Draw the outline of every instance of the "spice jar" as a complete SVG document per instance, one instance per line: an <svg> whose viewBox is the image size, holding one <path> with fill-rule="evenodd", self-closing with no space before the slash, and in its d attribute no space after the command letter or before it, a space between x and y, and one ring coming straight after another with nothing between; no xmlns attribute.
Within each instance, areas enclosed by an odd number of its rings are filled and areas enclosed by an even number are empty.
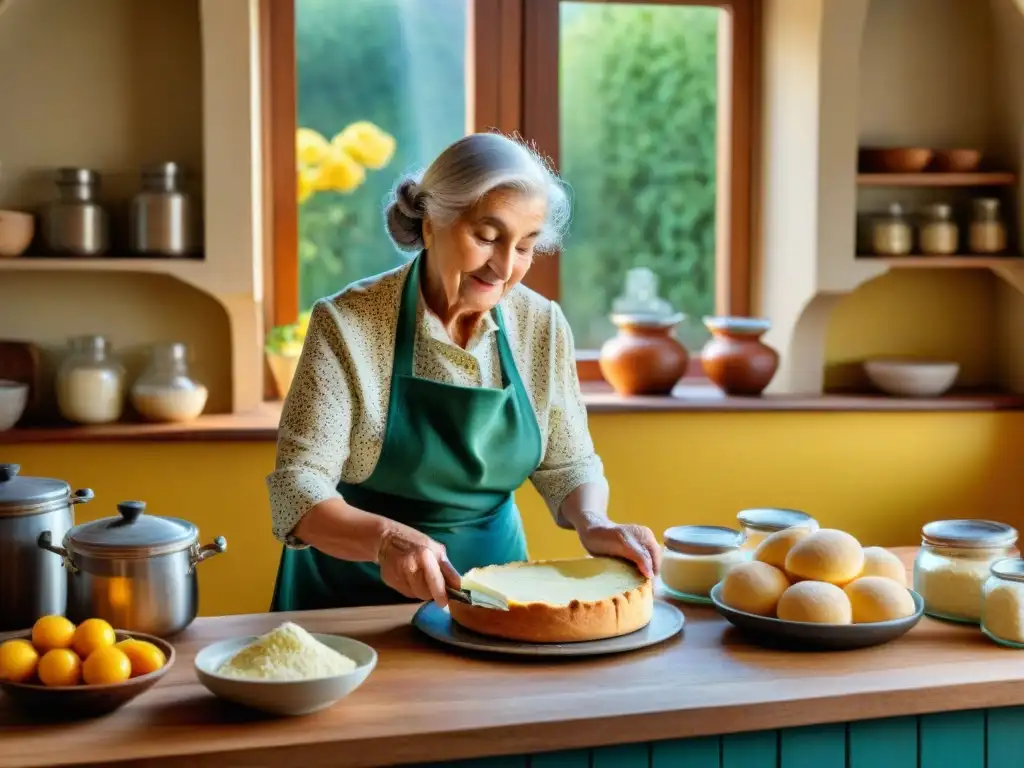
<svg viewBox="0 0 1024 768"><path fill-rule="evenodd" d="M952 207L945 203L937 203L925 209L925 220L920 230L919 236L921 253L932 255L946 255L955 254L958 249L958 227L952 216Z"/></svg>
<svg viewBox="0 0 1024 768"><path fill-rule="evenodd" d="M82 336L69 340L70 352L58 370L56 381L56 392L59 411L66 420L82 424L103 424L117 421L122 415L125 397L125 370L113 356L109 342L103 336Z"/></svg>
<svg viewBox="0 0 1024 768"><path fill-rule="evenodd" d="M726 527L697 525L671 527L665 531L662 563L660 575L663 583L674 596L687 602L710 603L709 595L712 588L723 579L732 567L749 559L742 550L743 536L741 532Z"/></svg>
<svg viewBox="0 0 1024 768"><path fill-rule="evenodd" d="M973 217L970 225L969 240L970 252L978 254L993 254L1003 252L1007 246L1007 233L1005 224L1002 220L1000 213L1000 201L995 198L980 198L973 201Z"/></svg>
<svg viewBox="0 0 1024 768"><path fill-rule="evenodd" d="M818 530L820 526L816 520L808 514L798 510L779 508L756 508L743 510L737 515L744 538L742 547L744 551L751 552L768 536L775 532L798 526L810 528L812 532Z"/></svg>
<svg viewBox="0 0 1024 768"><path fill-rule="evenodd" d="M931 522L922 528L922 545L915 560L913 577L914 589L923 597L925 613L932 617L965 623L979 624L981 617L983 587L989 576L991 563L1015 554L1014 547L1018 534L1014 528L1003 523L981 520L947 520Z"/></svg>
<svg viewBox="0 0 1024 768"><path fill-rule="evenodd" d="M1006 558L992 563L989 576L983 587L981 624L982 631L998 644L1014 648L1024 649L1024 561L1018 558Z"/></svg>
<svg viewBox="0 0 1024 768"><path fill-rule="evenodd" d="M149 365L133 386L131 392L131 404L145 420L156 422L185 422L196 418L203 412L208 396L207 388L191 378L188 368L188 350L185 344L178 342L154 345L151 349Z"/></svg>
<svg viewBox="0 0 1024 768"><path fill-rule="evenodd" d="M911 252L913 245L912 230L904 215L902 206L898 203L892 203L888 210L888 215L880 217L874 222L872 229L872 248L874 253L888 256L905 255Z"/></svg>

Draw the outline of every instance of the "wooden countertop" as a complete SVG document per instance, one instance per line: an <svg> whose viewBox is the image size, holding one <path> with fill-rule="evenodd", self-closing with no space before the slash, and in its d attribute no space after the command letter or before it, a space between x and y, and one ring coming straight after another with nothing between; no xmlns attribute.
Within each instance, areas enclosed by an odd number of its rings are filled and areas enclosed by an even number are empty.
<svg viewBox="0 0 1024 768"><path fill-rule="evenodd" d="M191 660L201 647L219 639L268 631L287 615L260 615L199 619L179 640L176 666L157 687L113 715L91 722L46 726L25 721L0 698L0 767L143 762L147 766L179 765L185 758L190 768L285 765L355 767L523 753L914 714L1024 704L1024 655L994 645L976 629L924 620L907 636L882 647L842 653L796 653L763 650L748 644L709 608L685 606L685 635L648 650L601 659L552 662L462 656L431 644L408 626L413 607L390 607L318 612L290 616L310 630L351 635L372 644L380 653L379 666L360 689L331 709L303 718L274 719L248 713L213 698L195 679Z"/></svg>

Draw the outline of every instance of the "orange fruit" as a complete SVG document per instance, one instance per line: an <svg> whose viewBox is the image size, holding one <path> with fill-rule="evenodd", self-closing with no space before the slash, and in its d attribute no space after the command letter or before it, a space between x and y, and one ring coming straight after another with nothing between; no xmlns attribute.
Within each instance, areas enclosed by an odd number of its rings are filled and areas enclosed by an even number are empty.
<svg viewBox="0 0 1024 768"><path fill-rule="evenodd" d="M28 640L17 639L6 641L0 645L0 679L19 683L28 681L35 675L39 659L39 654Z"/></svg>
<svg viewBox="0 0 1024 768"><path fill-rule="evenodd" d="M45 686L56 687L74 686L80 683L82 671L82 663L78 656L71 650L64 648L58 648L46 652L39 661L37 672L39 679Z"/></svg>
<svg viewBox="0 0 1024 768"><path fill-rule="evenodd" d="M117 643L115 647L120 648L129 659L131 666L131 677L138 677L161 669L167 661L161 649L147 641L130 639Z"/></svg>
<svg viewBox="0 0 1024 768"><path fill-rule="evenodd" d="M63 616L50 615L42 617L34 624L31 635L32 643L38 652L42 654L54 649L66 649L71 647L76 625Z"/></svg>
<svg viewBox="0 0 1024 768"><path fill-rule="evenodd" d="M116 635L110 624L101 619L91 618L82 622L75 631L72 643L72 647L82 660L86 660L98 648L115 645Z"/></svg>
<svg viewBox="0 0 1024 768"><path fill-rule="evenodd" d="M110 645L98 648L86 659L83 665L83 680L88 685L105 685L123 682L131 676L131 664L128 657L122 649Z"/></svg>

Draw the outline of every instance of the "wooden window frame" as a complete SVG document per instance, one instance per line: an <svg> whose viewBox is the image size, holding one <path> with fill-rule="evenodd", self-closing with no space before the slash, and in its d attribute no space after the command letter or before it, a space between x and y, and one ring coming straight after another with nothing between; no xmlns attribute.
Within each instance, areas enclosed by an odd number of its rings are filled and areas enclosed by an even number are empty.
<svg viewBox="0 0 1024 768"><path fill-rule="evenodd" d="M559 34L559 3L563 0L470 0L467 30L467 131L499 130L524 136L558 166L559 131L558 78ZM602 2L710 6L724 9L719 30L719 92L729 96L718 100L716 240L716 309L718 313L745 316L751 313L754 159L760 0L585 0L594 4ZM264 285L268 326L294 322L299 314L298 214L296 182L295 134L297 123L295 32L295 0L261 0L261 74L263 91L266 220ZM560 284L558 254L537 259L524 282L547 297L558 300ZM580 350L577 367L582 381L602 380L595 350ZM692 350L687 377L703 377L698 350Z"/></svg>

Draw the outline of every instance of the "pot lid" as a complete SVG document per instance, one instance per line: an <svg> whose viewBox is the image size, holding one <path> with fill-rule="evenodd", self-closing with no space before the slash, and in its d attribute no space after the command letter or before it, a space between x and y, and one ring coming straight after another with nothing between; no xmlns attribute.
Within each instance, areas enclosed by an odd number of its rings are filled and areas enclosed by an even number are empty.
<svg viewBox="0 0 1024 768"><path fill-rule="evenodd" d="M1003 523L985 520L965 519L935 521L927 524L922 529L922 539L924 543L940 546L964 548L994 548L1012 546L1016 541L1019 533L1012 527Z"/></svg>
<svg viewBox="0 0 1024 768"><path fill-rule="evenodd" d="M0 514L25 511L30 508L45 506L52 502L68 498L70 494L70 487L66 482L54 479L25 476L19 475L20 464L0 464Z"/></svg>
<svg viewBox="0 0 1024 768"><path fill-rule="evenodd" d="M771 323L768 319L764 318L729 316L707 316L702 319L705 326L709 331L717 331L739 335L760 335L771 329Z"/></svg>
<svg viewBox="0 0 1024 768"><path fill-rule="evenodd" d="M610 317L611 321L618 327L629 326L641 328L660 329L674 327L685 319L685 314L678 312L665 314L661 313L639 312L613 313Z"/></svg>
<svg viewBox="0 0 1024 768"><path fill-rule="evenodd" d="M724 526L696 525L686 525L669 528L664 533L664 543L669 550L683 554L700 555L707 555L718 554L739 549L743 541L743 534L739 531Z"/></svg>
<svg viewBox="0 0 1024 768"><path fill-rule="evenodd" d="M736 517L743 526L762 532L775 532L799 525L805 525L813 522L813 518L806 513L798 510L779 508L756 508L743 510Z"/></svg>
<svg viewBox="0 0 1024 768"><path fill-rule="evenodd" d="M68 547L78 553L114 558L148 557L180 551L191 546L198 539L198 530L193 524L181 519L144 514L145 501L126 501L118 504L119 516L104 518L76 526L67 533Z"/></svg>
<svg viewBox="0 0 1024 768"><path fill-rule="evenodd" d="M995 561L990 567L990 572L999 578L1006 580L1018 582L1024 582L1024 561L1019 558L1006 558Z"/></svg>

